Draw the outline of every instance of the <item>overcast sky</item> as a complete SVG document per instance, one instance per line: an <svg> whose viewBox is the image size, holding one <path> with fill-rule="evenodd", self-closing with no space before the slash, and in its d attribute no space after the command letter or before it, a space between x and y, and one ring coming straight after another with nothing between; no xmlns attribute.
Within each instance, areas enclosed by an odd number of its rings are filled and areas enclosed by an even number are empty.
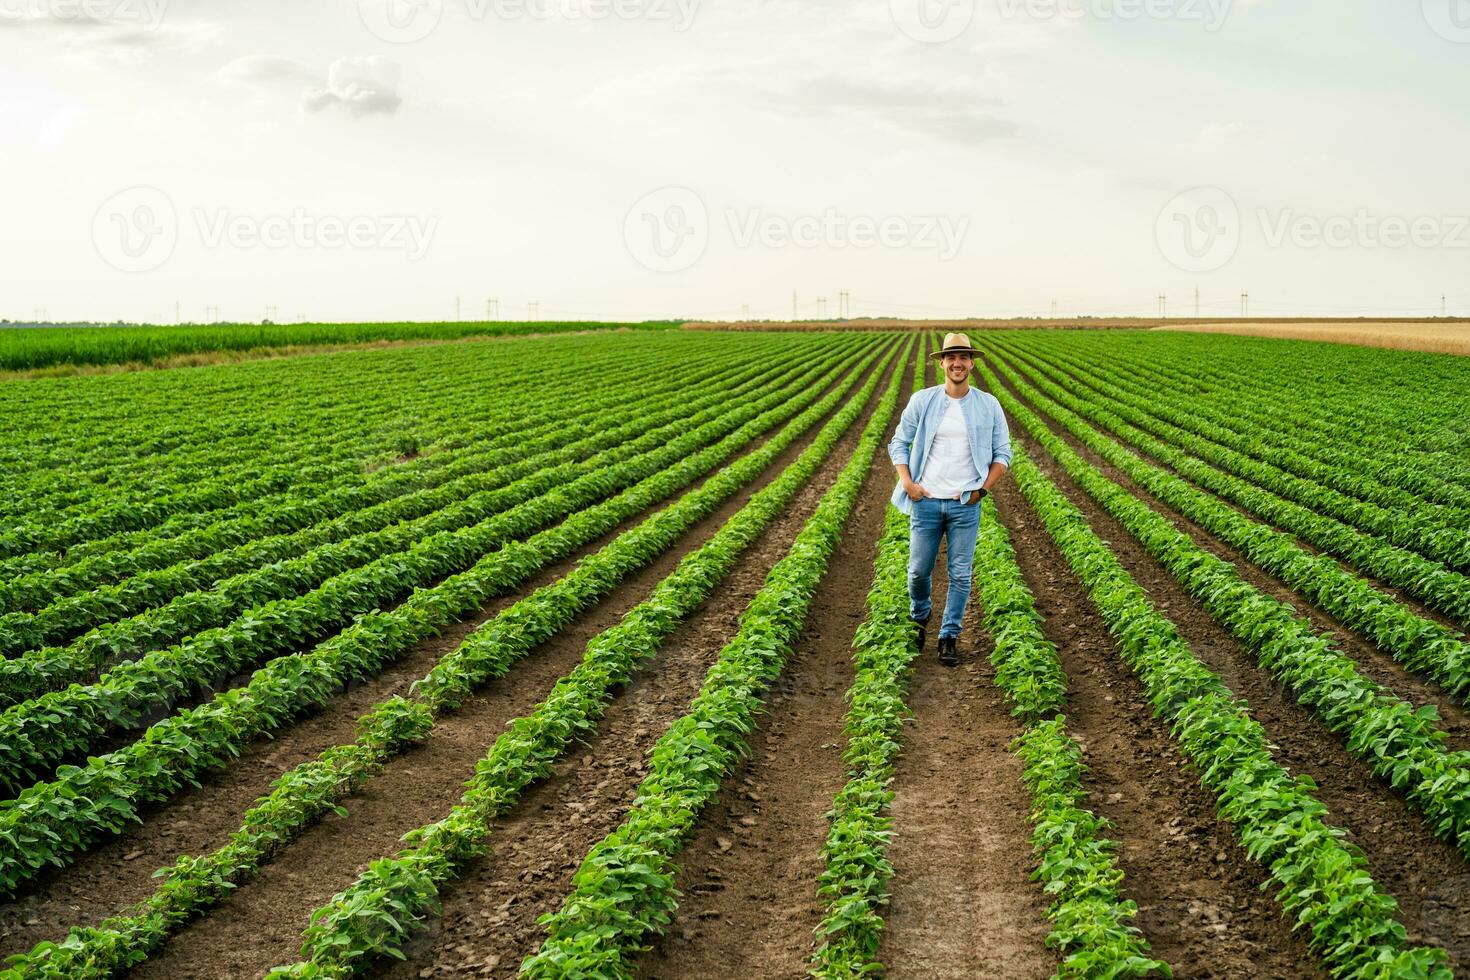
<svg viewBox="0 0 1470 980"><path fill-rule="evenodd" d="M1248 290L1251 314L1434 313L1470 313L1470 0L515 0L0 0L1 318L154 320L257 319L439 319L483 317L493 297L503 319L525 318L534 301L542 318L785 317L838 310L842 290L853 315L1023 315L1124 314L1192 314L1198 287L1204 314L1233 315Z"/></svg>

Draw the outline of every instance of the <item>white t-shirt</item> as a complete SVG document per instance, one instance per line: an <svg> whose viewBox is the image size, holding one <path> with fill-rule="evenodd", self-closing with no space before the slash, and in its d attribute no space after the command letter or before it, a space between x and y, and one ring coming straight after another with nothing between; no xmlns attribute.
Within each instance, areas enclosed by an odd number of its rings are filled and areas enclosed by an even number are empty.
<svg viewBox="0 0 1470 980"><path fill-rule="evenodd" d="M979 485L981 478L973 456L962 406L963 400L945 396L949 403L924 464L924 473L920 482L935 497L943 499L957 499L965 488Z"/></svg>

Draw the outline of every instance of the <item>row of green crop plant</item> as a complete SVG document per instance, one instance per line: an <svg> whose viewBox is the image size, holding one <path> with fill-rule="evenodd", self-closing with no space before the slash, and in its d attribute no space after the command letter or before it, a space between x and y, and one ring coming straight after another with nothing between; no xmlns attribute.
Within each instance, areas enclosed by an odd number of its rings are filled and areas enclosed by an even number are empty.
<svg viewBox="0 0 1470 980"><path fill-rule="evenodd" d="M1105 366L1067 355L1074 353L1064 349L1050 351L1052 362L1065 364L1075 371L1088 371L1135 397L1163 397L1189 406L1193 418L1235 433L1235 447L1296 474L1385 507L1421 510L1450 526L1465 527L1470 518L1470 491L1444 482L1411 463L1405 465L1402 452L1372 460L1359 442L1349 447L1342 446L1340 431L1333 437L1305 436L1298 430L1280 430L1284 403L1301 401L1302 393L1296 389L1278 391L1273 398L1255 397L1236 391L1228 403L1217 407L1202 397L1202 383L1182 381L1179 375L1145 368L1126 359ZM1013 346L1033 353L1045 349L1021 343ZM1212 429L1191 428L1200 435L1210 435ZM1319 405L1317 410L1330 413L1330 405Z"/></svg>
<svg viewBox="0 0 1470 980"><path fill-rule="evenodd" d="M1110 836L1112 824L1088 809L1081 749L1068 733L1064 715L1068 684L1056 647L1042 634L1042 620L1021 571L1006 527L995 516L982 523L975 561L975 580L985 624L994 644L990 658L998 685L1024 730L1011 746L1024 763L1022 778L1032 796L1033 851L1038 865L1032 877L1041 883L1050 903L1046 912L1052 926L1046 944L1063 954L1055 976L1069 980L1100 977L1172 976L1168 964L1152 956L1148 942L1132 922L1137 913L1136 903L1125 897L1125 876L1117 861L1117 841Z"/></svg>
<svg viewBox="0 0 1470 980"><path fill-rule="evenodd" d="M409 510L414 500L389 502L380 528L314 548L304 556L243 573L130 618L109 623L65 647L33 650L16 659L0 662L0 698L12 704L87 678L106 662L135 656L189 636L186 646L221 646L219 634L199 632L237 618L252 620L249 629L255 633L260 615L276 616L276 624L288 623L292 628L273 636L255 634L252 640L264 650L319 635L389 596L351 594L387 560L443 535L479 525L514 507L530 508L532 501L570 484L595 495L597 481L585 478L660 450L667 440L695 426L720 425L729 404L714 392L692 402L678 393L666 399L660 427L650 431L641 420L594 434L579 445L577 454L552 450L468 480L470 493L458 500L448 491L437 494L446 506L415 519ZM797 378L782 376L785 385L746 404L766 407L815 379L821 369L813 366ZM320 594L345 596L337 611L322 603ZM326 615L319 622L302 616L313 611ZM551 509L542 516L552 520L563 512ZM181 654L164 651L163 657L176 660ZM200 674L202 684L213 674Z"/></svg>
<svg viewBox="0 0 1470 980"><path fill-rule="evenodd" d="M270 600L287 597L355 565L354 561L396 550L426 534L458 523L451 510L473 497L543 473L569 459L576 460L618 446L654 429L668 434L695 421L690 415L723 404L713 392L700 399L678 391L645 401L629 423L604 429L586 424L559 427L555 435L539 440L506 436L517 443L479 455L473 471L441 485L402 494L299 531L256 539L214 556L133 575L120 583L73 595L38 612L0 614L0 652L12 654L71 637L105 623L148 610L146 633L132 633L132 621L116 622L83 640L106 650L105 656L116 660L179 638ZM811 373L811 369L776 370L731 386L731 397L742 398L790 382L792 374ZM166 611L202 603L210 605L208 615L177 617L171 632L157 620L174 618ZM527 484L513 500L540 491ZM98 664L104 657L81 658ZM119 629L139 639L117 635Z"/></svg>
<svg viewBox="0 0 1470 980"><path fill-rule="evenodd" d="M217 510L197 511L176 514L158 525L122 532L74 545L64 552L30 552L26 557L3 561L4 571L11 574L46 569L68 569L89 558L152 545L169 549L168 542L193 541L191 533L210 529L227 519L243 519L247 522L259 513L269 517L273 505L293 502L303 495L327 491L335 486L355 486L373 477L360 468L327 483L298 483L285 491ZM432 470L454 460L453 450L468 448L472 451L480 444L497 441L506 427L516 425L517 414L502 414L481 427L455 422L432 442L415 441L410 449L427 454L406 464L395 460L390 470ZM636 389L640 382L629 382ZM565 407L568 400L559 400Z"/></svg>
<svg viewBox="0 0 1470 980"><path fill-rule="evenodd" d="M168 513L211 506L219 496L217 481L233 488L270 477L291 476L290 469L313 467L320 473L352 472L358 462L394 458L409 435L419 442L440 427L455 423L441 408L445 401L460 403L468 420L478 420L510 398L519 375L511 362L473 376L449 376L437 382L386 396L383 373L363 370L359 388L324 412L340 425L320 433L302 429L302 417L287 417L271 403L257 407L254 428L240 423L214 433L220 441L200 444L196 438L164 455L111 464L100 451L92 477L70 487L56 484L54 469L37 469L38 459L16 475L35 475L19 515L57 525L97 510L147 507ZM121 431L134 435L147 422L159 423L156 412L152 417L93 423L94 430L68 447L73 456L90 451L86 438L116 440ZM54 436L62 436L66 425L58 420L37 418Z"/></svg>
<svg viewBox="0 0 1470 980"><path fill-rule="evenodd" d="M38 505L29 509L0 536L0 555L10 557L36 550L62 550L96 538L151 528L173 516L224 508L302 483L320 483L363 472L365 462L394 458L423 444L418 432L462 424L443 409L458 400L469 419L477 418L510 399L516 374L509 364L481 391L467 386L464 379L398 397L382 398L380 407L319 436L307 434L252 445L258 438L223 436L233 444L236 462L204 477L166 459L155 463L145 480L109 473L108 484L93 496L55 512ZM263 430L279 412L268 409L251 420ZM286 419L283 424L299 430L300 422ZM134 421L120 427L133 430L139 423Z"/></svg>
<svg viewBox="0 0 1470 980"><path fill-rule="evenodd" d="M1037 349L1059 349L1122 365L1135 363L1152 374L1161 373L1181 379L1189 401L1217 404L1233 413L1241 402L1258 411L1259 434L1301 436L1313 446L1351 446L1356 471L1440 502L1465 507L1470 499L1463 463L1463 447L1453 448L1454 417L1463 411L1464 372L1434 371L1460 359L1441 357L1425 361L1420 354L1312 345L1309 363L1292 365L1290 355L1305 346L1294 342L1210 338L1208 354L1197 349L1204 337L1180 338L1170 345L1162 335L1150 336L1120 357L1117 346L1103 352L1090 337L1075 335L1059 346L1039 337ZM1223 366L1242 361L1239 371Z"/></svg>
<svg viewBox="0 0 1470 980"><path fill-rule="evenodd" d="M523 977L632 977L630 958L650 934L664 929L677 902L675 860L703 811L739 760L768 690L779 676L804 623L814 595L847 522L892 415L900 386L895 379L866 429L858 449L743 614L737 636L724 647L687 712L671 725L651 752L649 771L621 825L591 850L574 877L572 890L559 909L542 920L548 935L538 952L521 965ZM323 934L312 945L313 952L326 949Z"/></svg>
<svg viewBox="0 0 1470 980"><path fill-rule="evenodd" d="M992 361L1018 393L1155 497L1237 549L1261 569L1281 579L1412 670L1431 677L1456 699L1470 693L1470 646L1463 636L1435 621L1422 616L1363 579L1344 570L1336 561L1301 548L1292 536L1252 520L1184 480L1152 465L1084 422L1082 418L1032 387L1000 360ZM1092 409L1099 418L1110 418L1103 410Z"/></svg>
<svg viewBox="0 0 1470 980"><path fill-rule="evenodd" d="M1470 623L1470 579L1414 552L1386 543L1370 535L1264 490L1252 483L1215 468L1117 418L1113 414L1079 398L1039 373L1027 375L1040 389L1084 417L1099 424L1202 487L1216 493L1256 515L1345 560L1364 573L1404 591L1427 605L1464 623Z"/></svg>
<svg viewBox="0 0 1470 980"><path fill-rule="evenodd" d="M1242 578L1234 566L1200 547L1164 517L1091 466L1008 393L999 392L1007 409L1094 500L1104 507L1224 626L1309 708L1386 782L1424 813L1432 830L1470 857L1470 751L1448 749L1434 706L1416 707L1360 674L1353 660L1340 650L1331 634L1319 633L1288 604L1260 592Z"/></svg>
<svg viewBox="0 0 1470 980"><path fill-rule="evenodd" d="M132 497L110 494L102 507L83 509L65 521L42 513L0 535L0 552L12 555L39 550L73 549L96 538L112 538L130 531L145 531L177 515L173 525L198 526L197 514L221 509L296 486L363 476L364 464L422 450L465 435L491 436L521 409L557 404L556 392L549 385L526 392L526 365L511 363L500 370L501 381L492 380L456 396L436 385L385 401L396 406L398 417L412 420L413 436L409 445L382 424L333 421L338 443L334 452L313 451L303 460L276 460L280 448L269 443L265 456L271 461L256 479L243 480L240 472L225 472L202 480L188 475L161 489L156 481L143 495ZM241 439L232 447L247 460L243 467L257 467L258 453L250 451ZM369 450L376 444L391 455L384 458ZM247 420L258 427L264 420L258 415ZM280 416L278 409L265 417ZM668 371L675 366L662 361Z"/></svg>
<svg viewBox="0 0 1470 980"><path fill-rule="evenodd" d="M56 601L157 570L170 569L175 576L187 572L197 581L214 581L242 568L231 558L231 549L254 544L350 516L357 522L359 512L401 496L440 487L462 477L486 472L533 454L568 445L582 435L588 422L626 419L682 390L683 386L666 375L653 374L643 385L623 384L573 400L564 400L542 411L522 410L503 418L496 434L465 440L457 449L430 449L427 454L407 462L312 487L295 487L273 498L261 498L233 509L234 513L196 530L46 568L0 582L0 612L43 610ZM752 365L736 365L711 372L714 384L738 387L761 373ZM278 560L293 553L284 545L277 545L264 560Z"/></svg>
<svg viewBox="0 0 1470 980"><path fill-rule="evenodd" d="M247 684L151 726L139 741L79 766L63 767L52 781L29 788L15 801L0 804L0 892L8 893L49 864L66 865L98 838L121 830L149 804L165 801L207 769L229 763L251 740L285 726L293 718L328 702L348 680L371 677L409 648L498 594L516 586L729 460L761 433L795 415L800 406L789 400L757 416L719 442L695 452L683 445L678 459L622 493L572 514L563 522L524 541L510 541L466 571L418 591L397 607L363 616L345 631L307 652L279 657L255 673ZM807 411L829 412L846 390L844 386Z"/></svg>
<svg viewBox="0 0 1470 980"><path fill-rule="evenodd" d="M868 617L856 632L853 645L854 682L846 696L850 707L845 721L847 782L836 796L823 849L824 866L818 881L818 897L825 902L826 912L816 931L821 941L810 963L814 977L848 977L880 972L883 965L877 960L884 924L881 909L887 904L893 867L886 855L891 823L888 813L894 795L890 787L901 746L903 727L909 715L906 700L912 662L918 653L914 629L908 614L906 571L909 557L908 520L894 508L888 506L875 560L873 584L867 596ZM916 392L924 387L926 358L916 361L911 387Z"/></svg>
<svg viewBox="0 0 1470 980"><path fill-rule="evenodd" d="M1080 371L1068 375L1027 355L1017 359L1061 383L1076 388L1081 396L1098 401L1135 425L1231 473L1322 514L1336 518L1390 543L1462 572L1470 569L1470 534L1428 514L1407 510L1391 510L1348 496L1321 483L1303 479L1271 463L1261 462L1236 447L1244 440L1228 430L1197 421L1191 407L1156 395L1151 401L1122 395L1115 386ZM1189 429L1206 429L1209 435L1197 435Z"/></svg>
<svg viewBox="0 0 1470 980"><path fill-rule="evenodd" d="M818 364L799 382L733 406L713 393L712 407L587 460L541 470L497 491L481 494L424 521L442 523L420 538L416 521L377 534L394 541L309 592L252 607L229 624L199 632L180 644L118 665L89 685L74 684L27 701L19 697L82 678L97 665L68 655L71 647L50 658L36 657L0 662L4 691L18 702L0 716L0 780L14 789L67 755L83 751L114 730L128 728L219 677L230 677L265 657L286 652L345 625L412 588L466 569L489 551L531 533L654 474L691 451L723 437L764 412L785 405L791 415L820 395L815 380L833 367ZM228 603L233 597L228 591L199 593L199 604ZM307 561L268 567L263 573L278 576ZM353 555L368 549L330 546L318 550Z"/></svg>
<svg viewBox="0 0 1470 980"><path fill-rule="evenodd" d="M675 545L678 538L760 474L846 393L845 386L810 408L762 446L725 467L701 487L622 534L556 582L537 590L485 623L404 697L388 697L359 720L356 742L332 748L280 777L268 797L256 802L225 846L208 855L182 858L161 873L162 882L149 899L97 926L73 929L60 943L43 943L13 962L7 980L37 977L60 978L104 977L143 961L176 929L220 902L311 825L333 811L396 756L427 739L441 714L569 625L578 613L603 600L616 584ZM589 643L582 661L529 716L513 722L478 768L477 783L497 768L504 780L495 806L508 809L524 787L548 774L556 758L592 728L616 690L655 655L660 644L726 577L739 558L818 471L871 398L883 372L877 370L803 453L656 587L650 597ZM396 909L389 912L393 932L408 933L414 918Z"/></svg>
<svg viewBox="0 0 1470 980"><path fill-rule="evenodd" d="M437 341L476 337L491 337L597 331L643 331L676 329L678 321L604 322L485 321L481 322L321 324L251 324L154 326L150 325L97 325L0 329L0 371L36 370L65 365L105 365L135 362L152 363L178 355L267 349L292 346L356 344L384 341Z"/></svg>
<svg viewBox="0 0 1470 980"><path fill-rule="evenodd" d="M1016 448L1013 473L1023 493L1074 572L1081 579L1128 662L1142 682L1157 714L1169 723L1175 737L1217 800L1222 816L1233 824L1248 855L1268 870L1281 906L1309 933L1308 941L1336 977L1406 977L1446 979L1451 975L1444 950L1409 946L1396 902L1373 881L1361 851L1344 840L1342 830L1326 823L1326 807L1313 795L1314 785L1306 776L1293 777L1274 759L1267 733L1214 673L1196 658L1172 622L1158 613L1145 593L1087 521L1020 448Z"/></svg>
<svg viewBox="0 0 1470 980"><path fill-rule="evenodd" d="M229 517L268 519L271 505L289 504L336 491L361 492L377 485L407 479L456 463L461 456L540 423L550 433L557 420L570 421L598 402L613 411L630 399L687 388L687 383L675 369L683 359L674 354L641 360L621 371L608 369L599 388L578 399L559 398L554 389L527 389L525 365L511 363L502 379L472 377L494 393L489 397L477 391L441 393L437 387L415 392L413 402L390 401L394 418L410 419L414 430L408 442L396 435L387 447L378 448L380 432L351 435L352 426L339 426L341 442L338 452L352 464L327 480L311 482L299 478L285 490L226 507L178 512L152 527L108 535L61 551L29 551L23 566L12 557L4 570L75 568L78 558L99 557L101 553L177 537L182 529L210 527ZM246 436L233 436L222 441L232 459L240 461L233 467L175 465L172 460L158 464L163 473L143 478L113 473L100 492L152 497L177 485L237 480L271 467L300 465L273 443L255 447ZM711 373L726 374L753 366L739 355L711 361ZM440 420L427 416L444 411L441 395L458 409ZM363 379L364 390L373 393L370 380Z"/></svg>

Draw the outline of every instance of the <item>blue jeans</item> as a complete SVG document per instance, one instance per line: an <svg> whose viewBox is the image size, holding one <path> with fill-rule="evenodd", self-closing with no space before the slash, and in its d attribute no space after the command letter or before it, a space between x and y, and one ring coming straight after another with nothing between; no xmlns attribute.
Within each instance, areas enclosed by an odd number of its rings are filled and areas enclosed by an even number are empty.
<svg viewBox="0 0 1470 980"><path fill-rule="evenodd" d="M939 637L958 637L971 589L973 561L983 503L966 504L954 499L943 500L927 497L914 502L910 518L911 556L908 572L908 587L911 600L911 619L927 622L932 612L931 582L941 538L947 538L948 593Z"/></svg>

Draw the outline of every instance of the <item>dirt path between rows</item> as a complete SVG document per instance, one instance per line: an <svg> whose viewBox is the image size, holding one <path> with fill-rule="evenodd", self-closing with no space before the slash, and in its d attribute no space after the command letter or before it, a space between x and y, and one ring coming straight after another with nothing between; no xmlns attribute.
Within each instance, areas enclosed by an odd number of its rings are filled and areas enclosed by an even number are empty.
<svg viewBox="0 0 1470 980"><path fill-rule="evenodd" d="M12 902L0 907L0 948L7 953L27 950L38 941L57 938L72 925L92 923L150 895L154 888L153 870L172 863L178 855L206 853L220 847L238 826L244 810L268 791L277 776L332 746L352 741L358 717L389 695L402 694L444 654L458 646L471 631L525 595L567 573L581 559L655 512L653 507L534 576L528 583L487 603L471 617L446 627L440 636L415 645L376 678L352 685L320 712L303 718L278 733L276 740L258 739L230 767L205 774L200 785L146 811L142 824L95 847L72 866L43 875ZM803 450L825 421L825 417L784 452L773 468L686 535L657 566L671 568L691 542L697 544ZM511 672L534 671L541 655L533 655ZM534 704L551 682L530 681ZM319 830L334 827L340 822L331 819ZM564 672L553 668L552 679Z"/></svg>
<svg viewBox="0 0 1470 980"><path fill-rule="evenodd" d="M1262 592L1288 604L1310 620L1316 630L1331 635L1343 651L1356 662L1360 673L1418 706L1433 704L1438 710L1452 749L1470 749L1470 713L1427 677L1413 673L1375 645L1370 638L1352 629L1318 606L1311 599L1254 564L1245 555L1143 489L1129 477L1084 444L1054 420L1041 413L1034 404L1022 398L1054 433L1096 468L1166 518L1201 547L1233 565L1245 580ZM1157 460L1140 453L1141 457L1164 470Z"/></svg>
<svg viewBox="0 0 1470 980"><path fill-rule="evenodd" d="M1236 696L1245 699L1278 748L1275 758L1291 772L1311 776L1319 785L1317 796L1329 807L1329 821L1348 830L1348 839L1365 850L1370 875L1401 904L1401 918L1412 942L1446 945L1457 971L1470 966L1470 912L1464 899L1470 894L1470 867L1451 847L1431 834L1422 818L1371 773L1368 766L1349 754L1340 739L1330 732L1259 666L1251 655L1224 627L1220 626L1136 540L1072 482L1063 470L1023 435L1034 460L1084 513L1092 526L1147 591L1161 612L1176 622L1198 657L1217 672ZM1078 699L1077 703L1090 706L1091 700Z"/></svg>
<svg viewBox="0 0 1470 980"><path fill-rule="evenodd" d="M1011 717L995 682L988 656L994 645L984 628L978 589L973 591L960 641L961 665L955 669L939 666L932 639L917 662L908 702L915 717L905 732L894 785L893 838L888 854L896 870L880 959L894 978L1040 978L1052 975L1057 957L1044 946L1048 928L1043 891L1030 881L1030 797L1020 779L1021 761L1007 747L1022 729ZM932 580L936 606L930 632L936 635L948 582L943 548ZM989 502L983 520L995 519Z"/></svg>
<svg viewBox="0 0 1470 980"><path fill-rule="evenodd" d="M1326 555L1422 617L1434 621L1447 628L1463 634L1469 624L1459 623L1452 617L1429 607L1406 591L1363 572L1344 560L1329 554L1309 541L1296 537L1297 545L1313 554ZM1270 524L1267 520L1236 503L1202 487L1187 478L1171 467L1100 425L1084 419L1091 426L1154 466L1182 479L1204 492L1208 493L1243 517L1254 522ZM1013 356L1006 356L1005 362L1024 376L1041 375L1053 382L1077 391L1084 391L1086 400L1095 402L1106 408L1110 407L1108 400L1085 391L1083 382L1070 370L1048 364L1049 369L1057 372L1062 380L1047 375L1028 364L1023 364ZM1035 406L1016 392L1013 384L1007 382L1007 389L1035 410ZM1181 451L1198 459L1196 455L1169 440L1161 440L1169 443ZM1240 477L1235 477L1271 493L1275 492L1250 480ZM1048 418L1046 423L1061 436L1060 427ZM1234 477L1227 471L1204 460L1198 460ZM1096 464L1097 456L1089 453L1088 458ZM1297 504L1289 498L1275 494L1290 503ZM1075 440L1068 439L1082 452ZM1354 527L1346 522L1338 521L1348 527ZM1369 532L1360 532L1373 537Z"/></svg>
<svg viewBox="0 0 1470 980"><path fill-rule="evenodd" d="M569 889L571 878L590 848L620 823L646 770L648 752L674 719L685 712L720 650L738 632L739 618L855 448L876 396L821 469L788 509L767 527L717 592L665 641L658 655L613 702L586 746L569 754L550 779L530 788L513 811L490 825L491 854L471 864L444 897L443 914L430 920L428 930L408 946L406 962L383 965L379 973L391 977L514 976L522 960L534 952L544 937L538 917L557 908Z"/></svg>
<svg viewBox="0 0 1470 980"><path fill-rule="evenodd" d="M1281 920L1278 903L1258 889L1268 876L1235 841L1231 826L1215 816L1214 802L1162 722L1154 718L1140 683L1129 670L1080 579L1075 576L1019 490L1008 480L997 495L1005 523L1013 536L1022 570L1044 620L1043 633L1058 648L1069 683L1067 722L1069 731L1083 748L1090 808L1114 823L1127 896L1140 905L1136 922L1158 956L1171 964L1178 976L1196 978L1313 977L1322 975L1305 943Z"/></svg>
<svg viewBox="0 0 1470 980"><path fill-rule="evenodd" d="M750 757L728 778L718 799L703 815L696 833L682 854L676 887L685 895L667 933L636 966L641 976L663 978L700 978L719 976L800 977L814 947L813 931L825 912L815 890L823 866L821 851L829 826L825 816L845 781L845 693L853 681L851 650L854 633L865 617L876 543L881 535L894 477L885 451L880 447L867 473L863 489L813 601L812 612L783 675L773 687L757 731L750 737ZM909 393L905 383L900 406Z"/></svg>
<svg viewBox="0 0 1470 980"><path fill-rule="evenodd" d="M196 925L178 936L156 959L134 973L141 977L255 977L271 966L296 959L309 914L354 880L371 860L396 852L404 832L442 817L459 798L475 764L509 721L530 711L557 681L578 663L588 640L620 619L678 564L685 554L701 545L755 492L767 484L814 439L821 422L806 433L754 482L690 531L653 564L625 580L613 594L454 713L443 718L428 741L395 760L348 803L348 819L330 819L313 828L247 886ZM220 947L234 950L229 971L221 973L215 962Z"/></svg>

